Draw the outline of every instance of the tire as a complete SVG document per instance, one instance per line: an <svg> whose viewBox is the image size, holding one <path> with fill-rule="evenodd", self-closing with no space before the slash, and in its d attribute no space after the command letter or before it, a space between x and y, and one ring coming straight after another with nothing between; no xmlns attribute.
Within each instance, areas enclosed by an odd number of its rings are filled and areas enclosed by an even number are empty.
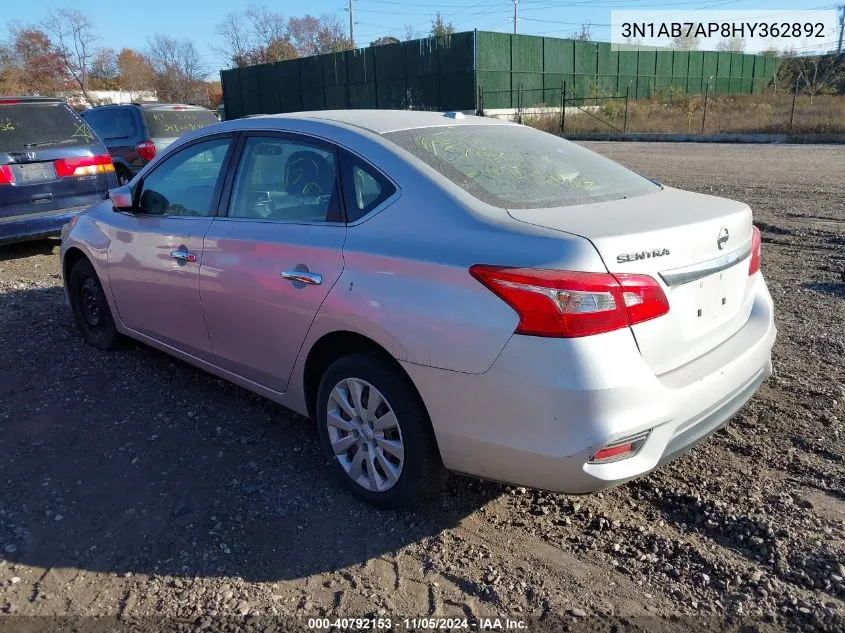
<svg viewBox="0 0 845 633"><path fill-rule="evenodd" d="M323 375L318 390L316 408L317 427L321 443L332 470L342 485L358 497L379 508L388 509L410 506L422 501L438 489L445 474L428 414L418 395L405 377L389 362L377 354L358 353L335 360ZM358 400L362 406L355 408L354 385L361 387ZM378 404L374 411L366 411L368 404ZM397 454L397 441L402 450L401 461ZM347 409L340 405L341 399L351 406ZM333 441L338 448L337 453L333 447Z"/></svg>
<svg viewBox="0 0 845 633"><path fill-rule="evenodd" d="M114 347L118 341L120 336L116 328L109 306L99 279L91 263L86 259L80 259L72 268L68 284L70 301L76 325L86 342L98 349L105 350Z"/></svg>
<svg viewBox="0 0 845 633"><path fill-rule="evenodd" d="M115 171L118 184L118 186L123 186L129 183L132 179L132 174L126 168L122 167L117 167Z"/></svg>

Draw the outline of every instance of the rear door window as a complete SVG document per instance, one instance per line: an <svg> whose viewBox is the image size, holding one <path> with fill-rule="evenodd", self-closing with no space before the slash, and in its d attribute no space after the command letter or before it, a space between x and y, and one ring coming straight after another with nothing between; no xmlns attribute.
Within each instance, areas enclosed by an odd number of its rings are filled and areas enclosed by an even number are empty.
<svg viewBox="0 0 845 633"><path fill-rule="evenodd" d="M96 136L89 126L64 103L19 103L15 104L0 104L0 153L32 151L39 148L85 146L97 142Z"/></svg>
<svg viewBox="0 0 845 633"><path fill-rule="evenodd" d="M216 116L209 110L201 108L196 109L178 110L155 109L145 111L145 116L151 137L156 138L171 138L178 137L188 132L199 129L218 122Z"/></svg>
<svg viewBox="0 0 845 633"><path fill-rule="evenodd" d="M86 113L84 118L102 140L106 141L133 138L138 134L136 118L131 111L125 108L105 108L92 110Z"/></svg>

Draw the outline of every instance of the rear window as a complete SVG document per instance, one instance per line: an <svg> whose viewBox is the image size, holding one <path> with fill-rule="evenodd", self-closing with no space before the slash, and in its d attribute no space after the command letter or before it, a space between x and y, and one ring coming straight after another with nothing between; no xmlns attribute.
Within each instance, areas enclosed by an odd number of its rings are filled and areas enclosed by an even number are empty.
<svg viewBox="0 0 845 633"><path fill-rule="evenodd" d="M189 110L147 110L145 114L151 137L156 138L165 138L178 137L190 131L196 130L218 122L217 117L208 109L191 109Z"/></svg>
<svg viewBox="0 0 845 633"><path fill-rule="evenodd" d="M489 204L503 208L550 208L635 197L659 191L659 186L645 178L599 155L551 134L521 126L485 125L460 125L406 130L385 134L386 138L414 155L475 197Z"/></svg>
<svg viewBox="0 0 845 633"><path fill-rule="evenodd" d="M29 151L37 148L61 146L65 147L89 145L98 141L91 128L64 103L20 103L16 104L0 104L0 153Z"/></svg>

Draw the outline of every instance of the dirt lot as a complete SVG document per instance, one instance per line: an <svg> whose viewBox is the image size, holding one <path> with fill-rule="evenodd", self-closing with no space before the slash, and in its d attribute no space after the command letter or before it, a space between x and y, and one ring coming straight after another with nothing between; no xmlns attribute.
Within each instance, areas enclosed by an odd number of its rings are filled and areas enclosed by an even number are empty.
<svg viewBox="0 0 845 633"><path fill-rule="evenodd" d="M220 630L246 624L260 629L292 626L269 616L359 616L400 618L428 616L509 617L525 621L530 630L609 630L612 625L644 630L845 630L845 282L845 148L832 146L765 146L590 143L591 147L667 184L748 201L764 234L763 267L777 306L776 374L723 432L661 472L603 494L577 498L452 477L441 499L414 512L378 513L332 485L309 423L286 410L136 343L109 354L88 348L77 335L63 297L55 241L0 249L0 611L10 615L71 616L76 624L95 622L85 616L119 616L123 622L158 630L182 621L187 629ZM23 625L66 628L69 621L0 617L0 630L22 630Z"/></svg>

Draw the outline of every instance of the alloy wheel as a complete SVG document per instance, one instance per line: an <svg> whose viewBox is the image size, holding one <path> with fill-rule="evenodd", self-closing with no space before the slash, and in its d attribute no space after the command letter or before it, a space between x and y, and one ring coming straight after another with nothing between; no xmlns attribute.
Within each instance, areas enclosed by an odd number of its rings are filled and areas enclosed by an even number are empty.
<svg viewBox="0 0 845 633"><path fill-rule="evenodd" d="M372 492L383 492L393 487L399 480L405 459L402 432L395 412L381 392L368 382L355 378L347 378L337 383L328 397L326 423L331 447L338 461L348 476L360 486Z"/></svg>

